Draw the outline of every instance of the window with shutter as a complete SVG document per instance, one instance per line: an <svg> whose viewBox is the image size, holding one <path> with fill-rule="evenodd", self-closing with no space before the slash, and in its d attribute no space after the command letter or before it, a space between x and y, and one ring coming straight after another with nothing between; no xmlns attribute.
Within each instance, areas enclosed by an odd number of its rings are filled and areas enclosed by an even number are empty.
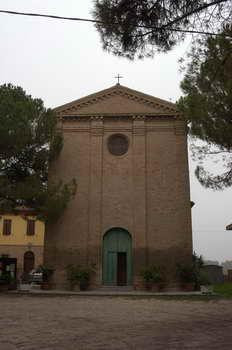
<svg viewBox="0 0 232 350"><path fill-rule="evenodd" d="M11 226L12 220L8 219L4 219L3 224L3 235L10 235L11 233Z"/></svg>
<svg viewBox="0 0 232 350"><path fill-rule="evenodd" d="M29 220L31 219L27 220L27 235L34 235L35 233L35 220Z"/></svg>

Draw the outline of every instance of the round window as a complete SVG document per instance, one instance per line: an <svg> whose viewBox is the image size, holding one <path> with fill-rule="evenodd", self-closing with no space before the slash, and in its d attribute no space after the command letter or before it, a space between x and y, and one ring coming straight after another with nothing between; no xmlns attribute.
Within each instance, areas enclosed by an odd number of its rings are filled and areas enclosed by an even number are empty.
<svg viewBox="0 0 232 350"><path fill-rule="evenodd" d="M108 148L110 153L117 156L120 156L124 154L128 151L129 144L129 140L128 139L125 135L121 134L112 134L108 139Z"/></svg>

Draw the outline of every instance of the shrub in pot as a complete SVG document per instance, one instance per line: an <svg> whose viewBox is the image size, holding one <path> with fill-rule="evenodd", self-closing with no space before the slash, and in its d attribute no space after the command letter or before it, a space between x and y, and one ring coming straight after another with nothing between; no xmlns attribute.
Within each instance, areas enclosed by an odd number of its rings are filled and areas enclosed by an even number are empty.
<svg viewBox="0 0 232 350"><path fill-rule="evenodd" d="M10 290L16 290L17 289L17 285L18 283L17 279L13 278L11 278L8 288Z"/></svg>
<svg viewBox="0 0 232 350"><path fill-rule="evenodd" d="M155 286L155 290L160 291L162 291L165 287L165 277L164 270L162 270L160 266L154 266L152 270L152 274L153 278L152 277L153 282L153 286Z"/></svg>
<svg viewBox="0 0 232 350"><path fill-rule="evenodd" d="M150 290L152 289L153 281L152 270L149 266L148 268L142 270L141 273L141 274L143 278L146 290Z"/></svg>
<svg viewBox="0 0 232 350"><path fill-rule="evenodd" d="M5 273L3 273L0 277L0 291L7 291L9 288L10 283L11 279L11 276L9 274Z"/></svg>
<svg viewBox="0 0 232 350"><path fill-rule="evenodd" d="M147 268L141 271L143 272L141 273L145 284L145 288L148 290L159 291L163 289L165 284L164 278L164 274L160 266L151 266Z"/></svg>
<svg viewBox="0 0 232 350"><path fill-rule="evenodd" d="M194 267L192 264L188 265L184 265L178 264L177 267L177 275L180 282L181 288L185 291L191 291L193 290L195 286L196 278Z"/></svg>
<svg viewBox="0 0 232 350"><path fill-rule="evenodd" d="M201 256L196 256L198 255L194 252L192 256L192 262L188 264L185 265L181 264L177 264L177 275L181 284L182 289L187 290L185 291L199 290L200 288L200 274L201 268L203 265L203 260Z"/></svg>
<svg viewBox="0 0 232 350"><path fill-rule="evenodd" d="M47 266L42 265L38 267L40 268L39 269L42 273L42 280L41 289L47 289L45 290L51 289L51 278L54 272L54 269L46 267Z"/></svg>
<svg viewBox="0 0 232 350"><path fill-rule="evenodd" d="M88 289L90 278L90 270L88 269L80 269L79 274L79 282L80 290L83 291Z"/></svg>
<svg viewBox="0 0 232 350"><path fill-rule="evenodd" d="M66 277L69 283L69 286L72 291L78 283L78 272L77 267L75 267L75 266L71 264L66 266Z"/></svg>
<svg viewBox="0 0 232 350"><path fill-rule="evenodd" d="M78 285L79 285L80 290L83 291L88 289L90 280L91 271L92 270L87 267L88 268L84 268L80 266L69 265L66 267L67 279L68 280L70 285L70 289L73 290L77 284Z"/></svg>

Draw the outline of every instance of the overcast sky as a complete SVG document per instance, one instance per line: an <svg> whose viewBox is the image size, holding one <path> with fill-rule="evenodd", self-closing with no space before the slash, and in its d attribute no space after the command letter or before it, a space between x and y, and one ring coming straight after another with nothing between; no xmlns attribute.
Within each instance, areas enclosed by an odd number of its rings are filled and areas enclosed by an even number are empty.
<svg viewBox="0 0 232 350"><path fill-rule="evenodd" d="M189 41L178 47L170 53L159 55L152 59L130 61L112 56L102 50L99 36L92 24L80 22L71 22L0 14L0 84L10 83L22 86L31 96L43 98L46 107L54 107L103 89L110 87L116 83L115 76L119 73L124 77L121 83L130 88L158 97L175 102L181 94L179 84L182 77L179 72L178 61L190 47ZM226 231L225 226L232 222L232 212L231 208L232 194L232 189L216 192L202 188L194 177L193 172L196 164L190 160L191 198L196 204L192 210L193 232L193 242L194 250L208 259L223 261L232 259L232 231ZM0 10L7 10L46 13L64 16L83 17L90 18L93 1L89 0L80 1L72 0L49 0L45 1L37 0L0 0Z"/></svg>

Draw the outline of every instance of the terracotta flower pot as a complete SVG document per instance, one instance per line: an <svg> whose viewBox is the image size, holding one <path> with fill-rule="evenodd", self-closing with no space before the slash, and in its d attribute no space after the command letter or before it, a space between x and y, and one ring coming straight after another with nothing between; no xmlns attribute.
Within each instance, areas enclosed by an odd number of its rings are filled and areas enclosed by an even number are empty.
<svg viewBox="0 0 232 350"><path fill-rule="evenodd" d="M158 286L159 292L165 291L164 290L166 286L166 283L164 282L160 282L159 284L158 282Z"/></svg>
<svg viewBox="0 0 232 350"><path fill-rule="evenodd" d="M51 290L52 288L51 283L47 282L42 282L41 287L42 290Z"/></svg>
<svg viewBox="0 0 232 350"><path fill-rule="evenodd" d="M145 283L145 288L147 291L151 291L153 286L153 282L147 281Z"/></svg>
<svg viewBox="0 0 232 350"><path fill-rule="evenodd" d="M89 283L88 281L80 281L79 285L80 289L80 291L86 291L88 289Z"/></svg>
<svg viewBox="0 0 232 350"><path fill-rule="evenodd" d="M152 292L159 292L159 284L158 283L154 283L152 286Z"/></svg>

